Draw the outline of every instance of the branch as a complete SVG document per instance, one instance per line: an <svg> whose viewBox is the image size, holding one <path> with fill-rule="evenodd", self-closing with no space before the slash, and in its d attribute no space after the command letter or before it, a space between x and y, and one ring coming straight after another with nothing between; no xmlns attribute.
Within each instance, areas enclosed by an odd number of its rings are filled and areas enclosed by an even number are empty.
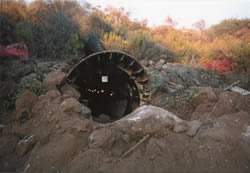
<svg viewBox="0 0 250 173"><path fill-rule="evenodd" d="M240 82L240 80L238 80L236 81L224 89L223 91L225 91L229 89Z"/></svg>
<svg viewBox="0 0 250 173"><path fill-rule="evenodd" d="M145 136L137 143L131 148L122 155L119 159L119 161L125 157L134 150L141 144L145 141L151 136L149 134Z"/></svg>

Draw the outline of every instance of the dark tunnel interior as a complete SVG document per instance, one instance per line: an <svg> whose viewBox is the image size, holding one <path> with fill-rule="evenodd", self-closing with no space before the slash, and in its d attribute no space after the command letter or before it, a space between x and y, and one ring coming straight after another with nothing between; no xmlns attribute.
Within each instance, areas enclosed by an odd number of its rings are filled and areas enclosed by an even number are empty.
<svg viewBox="0 0 250 173"><path fill-rule="evenodd" d="M72 79L74 78L74 84L77 88L81 95L80 102L86 103L87 101L87 106L91 109L93 117L97 122L100 115L104 115L109 118L110 122L117 120L128 114L140 105L140 98L138 89L134 79L132 79L130 75L123 70L113 61L109 61L105 60L105 54L103 60L100 60L100 57L93 57L88 60L81 63L70 73L69 78ZM119 59L117 58L113 54L114 58Z"/></svg>
<svg viewBox="0 0 250 173"><path fill-rule="evenodd" d="M97 117L102 114L108 115L111 120L115 120L119 119L124 115L130 113L133 107L132 104L139 104L139 95L136 100L135 96L137 92L137 88L133 80L131 80L127 74L114 66L108 65L103 66L100 64L96 66L89 65L85 70L89 71L87 73L83 73L77 82L78 86L80 86L81 100L88 100L88 105L92 111L93 116Z"/></svg>

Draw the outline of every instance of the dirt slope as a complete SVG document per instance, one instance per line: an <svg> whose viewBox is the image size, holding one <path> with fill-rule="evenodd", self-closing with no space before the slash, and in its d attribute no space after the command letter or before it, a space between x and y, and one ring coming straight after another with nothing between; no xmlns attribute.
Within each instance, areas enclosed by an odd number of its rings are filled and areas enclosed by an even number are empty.
<svg viewBox="0 0 250 173"><path fill-rule="evenodd" d="M46 172L144 172L250 172L250 125L249 96L243 96L230 92L222 92L218 99L208 99L208 102L199 104L190 121L185 121L164 109L153 106L142 106L122 119L108 124L99 124L88 119L89 111L85 106L80 104L77 99L78 95L70 92L70 86L63 90L57 89L63 87L63 72L57 72L57 78L45 78L46 82L51 84L39 98L28 91L24 92L16 102L16 110L12 115L14 120L2 129L0 140L1 144L0 154L1 158L0 167L2 171ZM136 148L124 156L123 155L147 135L146 140L142 141ZM218 108L211 116L207 115L216 103ZM237 106L239 102L244 102L241 106ZM226 95L230 98L225 100ZM203 109L199 107L209 107Z"/></svg>
<svg viewBox="0 0 250 173"><path fill-rule="evenodd" d="M150 105L140 107L122 119L108 124L100 124L91 120L91 110L78 101L80 95L75 89L65 83L65 74L62 69L68 64L54 64L44 63L37 65L42 73L54 72L45 75L43 82L43 90L39 96L27 90L23 92L15 102L15 109L7 115L1 115L0 132L0 172L62 172L66 173L71 172L98 172L102 173L111 172L149 172L219 172L250 172L250 96L230 91L215 92L214 88L207 88L205 84L214 83L222 84L220 76L214 82L201 78L189 80L190 74L180 77L179 73L190 73L196 76L205 75L192 70L171 67L167 69L170 77L166 79L166 71L162 70L156 72L152 72L151 76L155 81L156 91L152 101L156 106L156 101L162 108ZM171 97L173 93L179 93L184 89L188 89L199 84L203 86L192 98L193 111L189 111L187 116L183 111L181 115L172 113L163 108L170 103L166 99ZM2 77L4 83L8 82L5 73ZM157 83L157 76L162 75L160 83ZM38 70L33 69L29 73ZM185 120L180 119L185 116ZM178 85L169 85L173 83Z"/></svg>

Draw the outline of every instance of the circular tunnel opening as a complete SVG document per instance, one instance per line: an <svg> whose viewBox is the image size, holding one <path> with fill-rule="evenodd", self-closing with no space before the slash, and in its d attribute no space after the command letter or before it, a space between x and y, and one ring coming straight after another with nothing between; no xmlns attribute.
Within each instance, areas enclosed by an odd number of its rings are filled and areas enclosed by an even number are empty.
<svg viewBox="0 0 250 173"><path fill-rule="evenodd" d="M145 82L141 84L135 79L143 79L144 75L140 74L143 68L139 63L135 63L134 59L123 53L117 52L103 52L99 53L93 54L88 57L84 59L74 67L68 76L68 81L76 86L81 95L80 102L87 103L87 106L91 109L92 113L92 117L95 121L103 123L110 122L117 120L130 113L142 103L141 94L145 88Z"/></svg>
<svg viewBox="0 0 250 173"><path fill-rule="evenodd" d="M121 70L112 65L108 65L102 66L101 64L97 65L95 63L95 67L87 66L88 72L81 76L76 83L80 84L80 90L81 96L80 100L88 100L88 106L92 111L92 115L96 118L108 118L111 120L115 120L119 119L126 114L130 113L134 106L139 106L139 96L136 85L133 80L131 80L127 74Z"/></svg>

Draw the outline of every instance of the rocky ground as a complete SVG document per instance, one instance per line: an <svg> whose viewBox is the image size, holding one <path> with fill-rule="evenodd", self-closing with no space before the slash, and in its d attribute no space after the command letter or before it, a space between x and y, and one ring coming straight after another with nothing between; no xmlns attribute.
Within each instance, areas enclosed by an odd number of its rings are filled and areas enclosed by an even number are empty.
<svg viewBox="0 0 250 173"><path fill-rule="evenodd" d="M250 172L250 97L249 93L250 87L250 79L249 74L221 73L211 72L200 69L195 69L166 63L161 60L157 63L148 62L144 64L151 78L153 91L151 104L140 107L130 114L119 120L108 124L101 124L90 120L91 110L78 101L79 93L65 82L66 73L73 64L69 62L31 62L21 63L14 60L10 63L6 61L1 62L1 80L0 95L1 100L6 100L6 103L1 105L0 128L0 172L77 172L150 172ZM14 107L10 106L13 101L10 97L10 91L19 91L11 97L17 96ZM233 86L228 88L233 82L237 82Z"/></svg>

